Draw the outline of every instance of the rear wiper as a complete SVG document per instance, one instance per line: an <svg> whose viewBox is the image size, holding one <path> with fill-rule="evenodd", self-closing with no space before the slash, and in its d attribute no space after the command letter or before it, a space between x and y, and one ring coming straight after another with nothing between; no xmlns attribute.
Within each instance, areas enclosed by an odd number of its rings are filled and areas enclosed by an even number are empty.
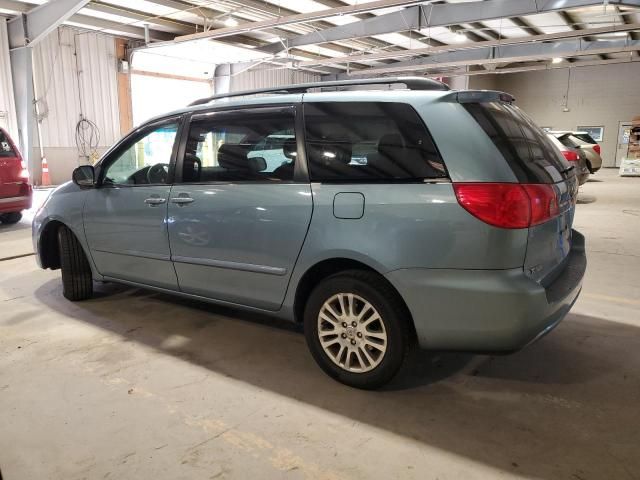
<svg viewBox="0 0 640 480"><path fill-rule="evenodd" d="M568 173L569 172L575 168L576 167L572 165L565 169L566 170L561 171L562 174Z"/></svg>

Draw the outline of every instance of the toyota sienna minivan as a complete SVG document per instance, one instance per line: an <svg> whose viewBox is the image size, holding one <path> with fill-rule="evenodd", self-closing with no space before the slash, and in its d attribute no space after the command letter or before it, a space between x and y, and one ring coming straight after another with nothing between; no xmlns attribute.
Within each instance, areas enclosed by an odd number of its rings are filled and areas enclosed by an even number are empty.
<svg viewBox="0 0 640 480"><path fill-rule="evenodd" d="M431 350L487 352L514 352L547 333L562 320L578 297L586 265L583 236L572 229L578 184L574 168L508 94L491 91L453 91L440 82L421 78L387 78L297 85L214 96L146 122L122 139L93 166L78 167L71 181L56 189L33 220L33 238L40 266L62 271L63 296L75 301L91 298L94 281L120 283L269 314L302 323L309 348L318 365L333 378L357 388L377 388L394 378L412 345ZM378 83L395 87L380 91Z"/></svg>

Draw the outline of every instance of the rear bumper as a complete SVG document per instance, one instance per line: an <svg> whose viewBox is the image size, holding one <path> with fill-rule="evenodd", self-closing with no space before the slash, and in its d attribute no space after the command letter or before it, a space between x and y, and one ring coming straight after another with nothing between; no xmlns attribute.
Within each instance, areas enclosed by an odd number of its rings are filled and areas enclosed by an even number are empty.
<svg viewBox="0 0 640 480"><path fill-rule="evenodd" d="M574 230L572 248L563 271L552 284L545 288L525 275L522 269L496 270L403 269L390 272L386 276L402 295L412 315L420 347L425 349L442 350L504 352L517 350L547 333L557 325L567 314L579 295L586 266L583 236Z"/></svg>
<svg viewBox="0 0 640 480"><path fill-rule="evenodd" d="M33 195L31 186L27 184L23 184L20 189L20 195L8 197L0 197L0 213L4 213L19 212L31 208Z"/></svg>

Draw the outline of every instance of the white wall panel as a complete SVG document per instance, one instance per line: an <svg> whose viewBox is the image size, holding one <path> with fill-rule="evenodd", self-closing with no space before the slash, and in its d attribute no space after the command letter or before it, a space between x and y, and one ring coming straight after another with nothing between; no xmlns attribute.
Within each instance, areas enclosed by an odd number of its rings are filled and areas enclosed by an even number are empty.
<svg viewBox="0 0 640 480"><path fill-rule="evenodd" d="M640 97L638 90L640 63L627 63L625 64L593 66L568 69L560 69L522 73L497 75L495 79L495 88L512 94L516 99L516 104L525 110L541 126L551 127L558 130L574 130L579 126L604 126L604 140L600 142L602 149L603 167L614 167L618 136L619 122L629 121L634 117L640 115ZM563 111L567 93L569 111ZM472 88L476 86L476 81L471 79Z"/></svg>
<svg viewBox="0 0 640 480"><path fill-rule="evenodd" d="M314 82L321 80L319 75L301 71L286 69L278 69L273 68L269 69L253 69L238 74L232 77L230 87L231 91L238 91L277 86L283 86L288 84Z"/></svg>
<svg viewBox="0 0 640 480"><path fill-rule="evenodd" d="M34 74L39 111L42 117L41 124L42 142L44 147L75 147L75 129L81 114L96 124L100 134L99 146L108 146L114 143L119 137L118 95L117 90L117 63L115 53L115 41L113 37L95 33L90 33L66 27L61 27L54 31L35 47L33 52Z"/></svg>
<svg viewBox="0 0 640 480"><path fill-rule="evenodd" d="M6 19L0 16L0 108L3 118L0 118L0 125L6 126L14 141L18 142L18 133L15 109L12 78L7 34Z"/></svg>

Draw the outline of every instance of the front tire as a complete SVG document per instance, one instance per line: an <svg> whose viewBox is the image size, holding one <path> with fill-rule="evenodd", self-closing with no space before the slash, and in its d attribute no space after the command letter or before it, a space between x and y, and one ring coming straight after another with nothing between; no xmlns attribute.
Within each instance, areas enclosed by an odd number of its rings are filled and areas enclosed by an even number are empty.
<svg viewBox="0 0 640 480"><path fill-rule="evenodd" d="M91 269L85 254L79 242L71 230L65 226L61 226L58 230L58 240L63 289L63 293L64 297L72 301L78 301L87 299L92 297L93 291L93 285Z"/></svg>
<svg viewBox="0 0 640 480"><path fill-rule="evenodd" d="M409 314L398 295L384 279L372 272L354 270L339 273L322 280L312 292L305 307L304 324L305 336L310 350L318 365L331 377L344 384L361 389L376 389L389 382L399 371L409 350L410 342Z"/></svg>
<svg viewBox="0 0 640 480"><path fill-rule="evenodd" d="M0 214L0 220L2 223L9 224L14 224L19 222L22 218L22 216L21 212L9 212L11 213Z"/></svg>

